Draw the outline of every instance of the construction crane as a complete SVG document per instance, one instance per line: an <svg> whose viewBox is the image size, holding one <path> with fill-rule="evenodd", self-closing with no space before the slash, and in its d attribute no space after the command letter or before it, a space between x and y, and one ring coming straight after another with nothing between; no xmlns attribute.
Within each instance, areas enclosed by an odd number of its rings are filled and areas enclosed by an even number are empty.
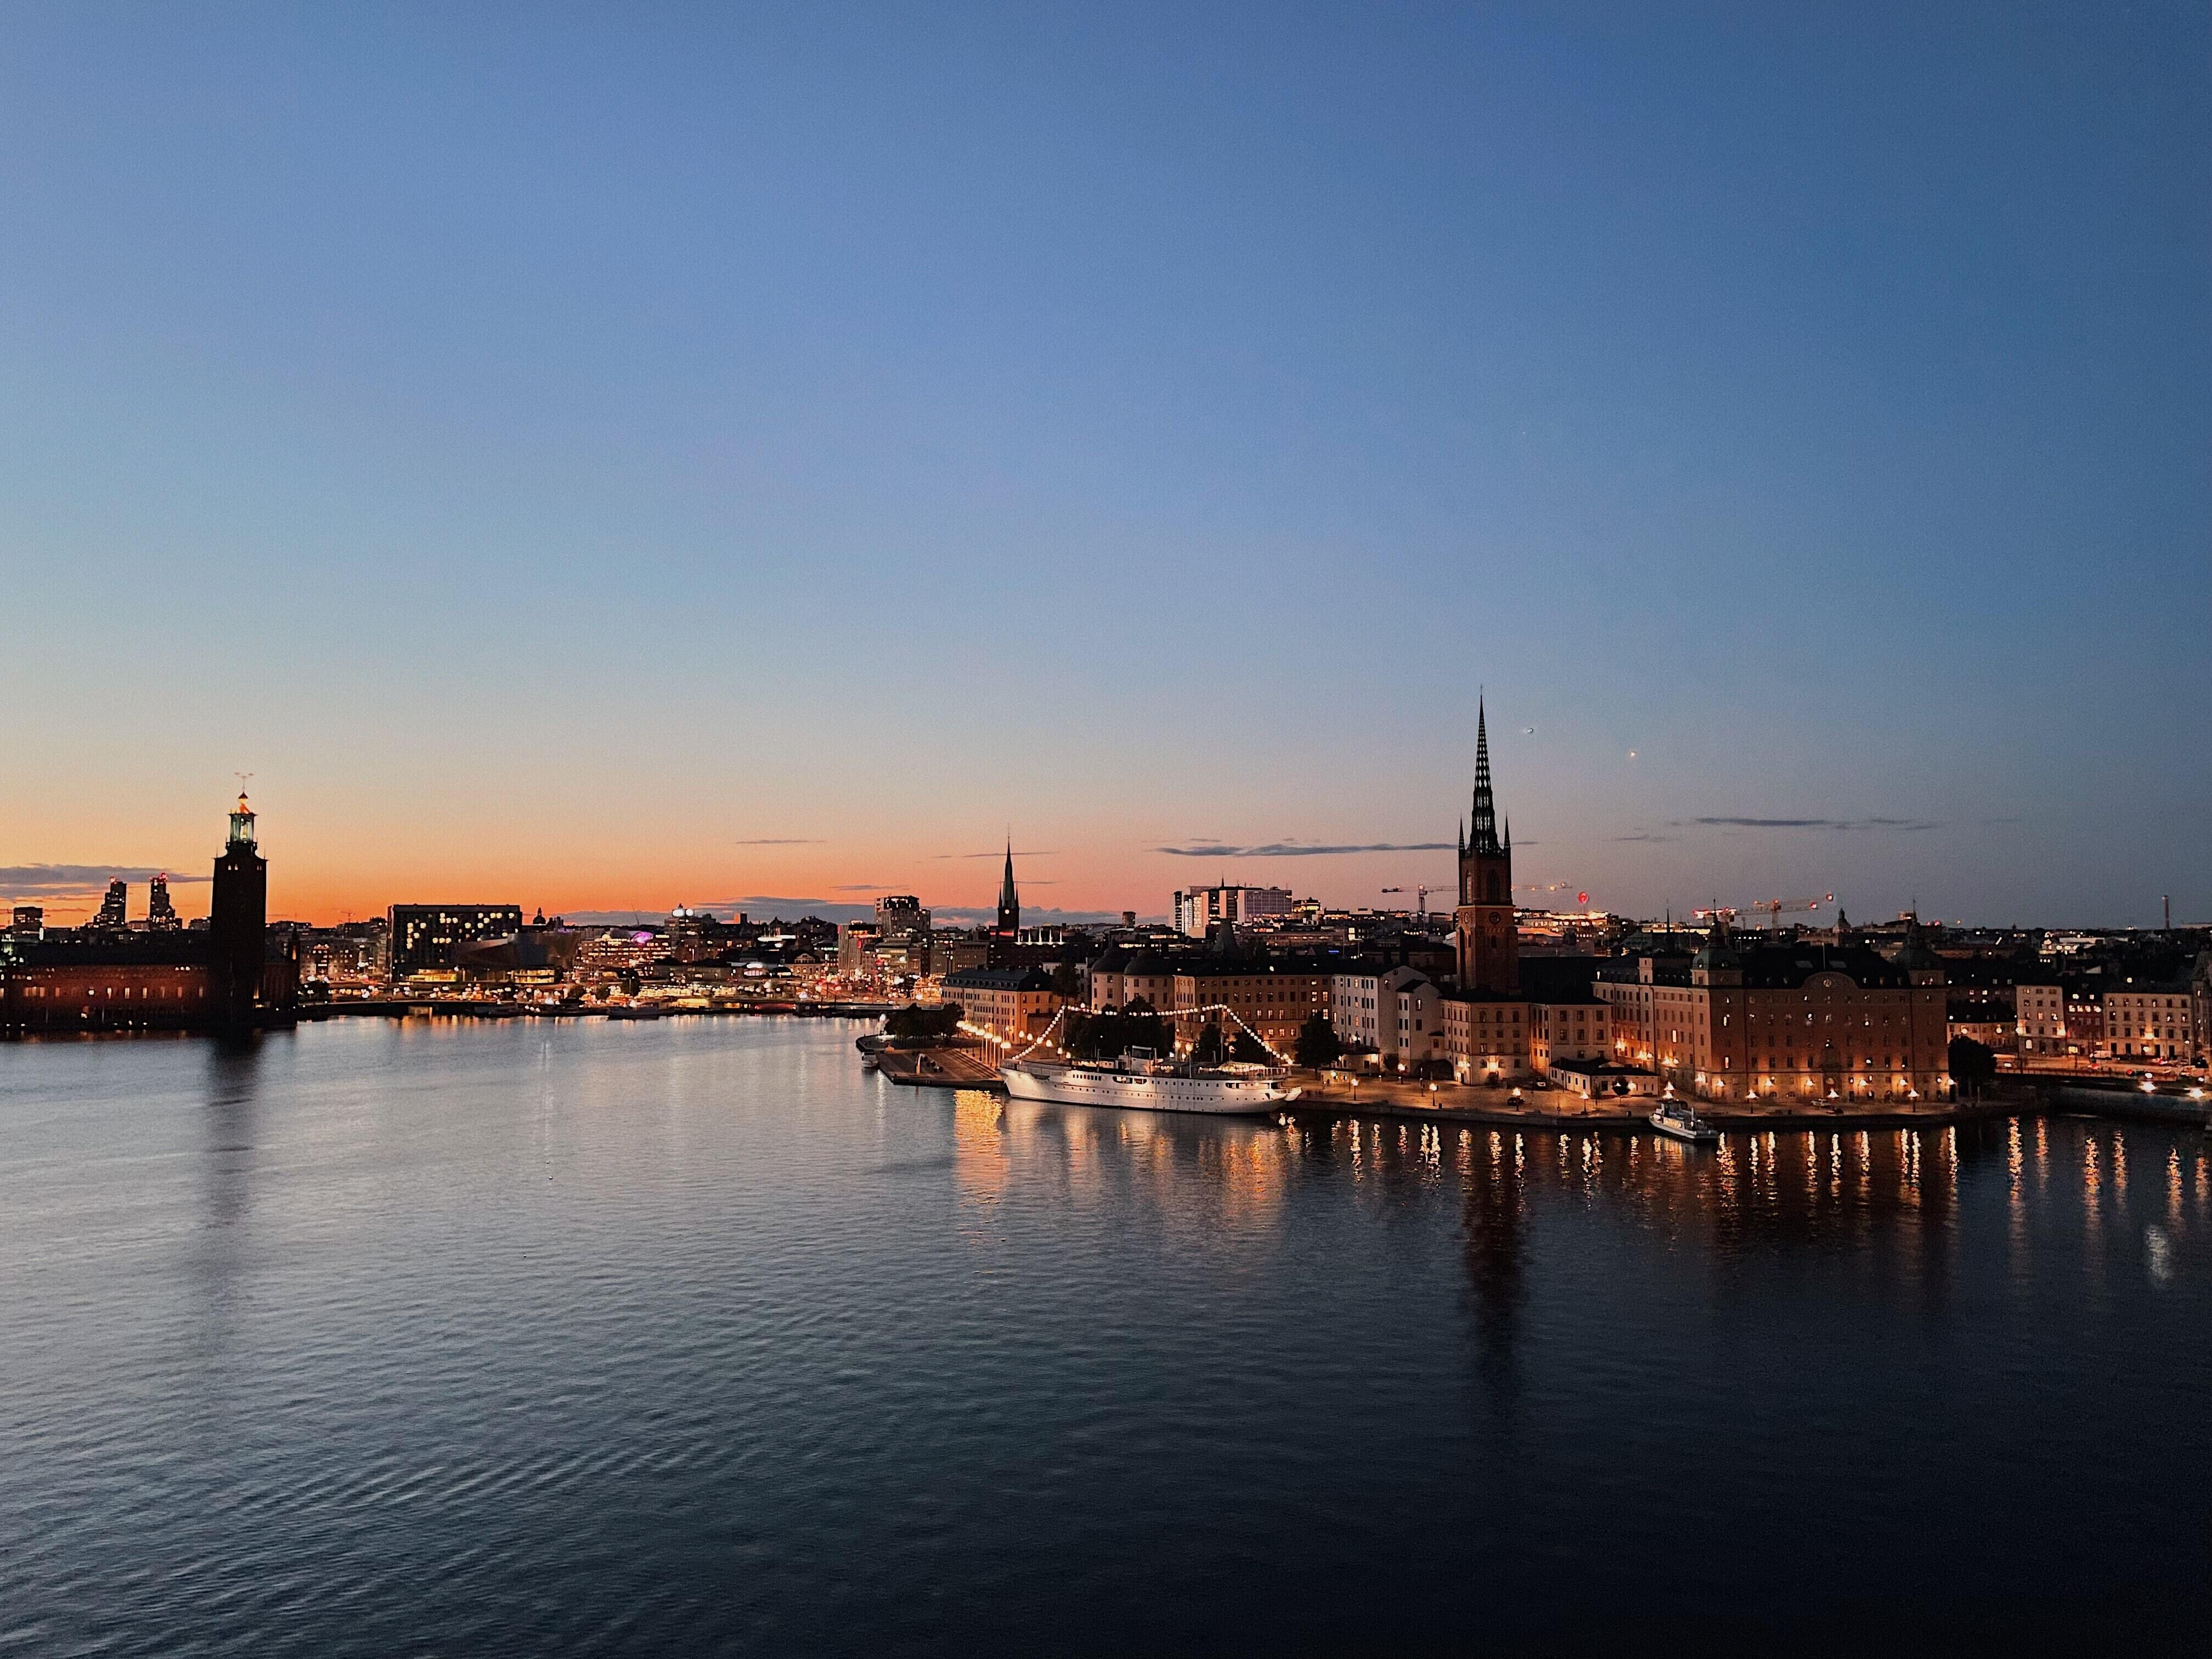
<svg viewBox="0 0 2212 1659"><path fill-rule="evenodd" d="M1825 895L1796 898L1776 898L1762 900L1743 906L1715 906L1698 908L1692 912L1696 917L1708 921L1718 916L1732 922L1739 914L1750 913L1765 916L1770 932L1778 928L1780 915L1816 912L1834 902L1835 895L1832 892Z"/></svg>
<svg viewBox="0 0 2212 1659"><path fill-rule="evenodd" d="M1424 918L1426 915L1426 898L1433 890L1426 884L1416 884L1418 914ZM1401 895L1406 890L1403 887L1390 886L1381 889L1381 892L1385 895Z"/></svg>

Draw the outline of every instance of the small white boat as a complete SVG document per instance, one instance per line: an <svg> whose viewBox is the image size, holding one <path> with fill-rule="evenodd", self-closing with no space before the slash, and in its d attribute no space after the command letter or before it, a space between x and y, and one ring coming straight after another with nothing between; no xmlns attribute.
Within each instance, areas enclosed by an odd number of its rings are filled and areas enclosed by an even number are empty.
<svg viewBox="0 0 2212 1659"><path fill-rule="evenodd" d="M1721 1131L1703 1120L1689 1103L1674 1098L1670 1085L1666 1097L1649 1116L1650 1124L1659 1133L1692 1144L1704 1145L1718 1143Z"/></svg>

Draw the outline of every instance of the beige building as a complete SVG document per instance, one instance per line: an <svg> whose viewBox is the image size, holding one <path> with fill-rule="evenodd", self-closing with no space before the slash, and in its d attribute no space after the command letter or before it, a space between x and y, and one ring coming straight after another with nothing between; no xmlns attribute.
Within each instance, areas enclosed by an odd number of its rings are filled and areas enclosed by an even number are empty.
<svg viewBox="0 0 2212 1659"><path fill-rule="evenodd" d="M1330 981L1328 1017L1339 1038L1348 1044L1356 1043L1374 1050L1373 1063L1386 1070L1407 1069L1424 1060L1447 1057L1440 994L1435 984L1413 968L1401 967L1366 973L1338 974Z"/></svg>
<svg viewBox="0 0 2212 1659"><path fill-rule="evenodd" d="M2105 1052L2109 1058L2124 1063L2143 1060L2181 1065L2191 1059L2193 1010L2190 992L2184 986L2148 984L2106 993L2103 998Z"/></svg>
<svg viewBox="0 0 2212 1659"><path fill-rule="evenodd" d="M1538 1075L1548 1075L1555 1066L1577 1061L1604 1062L1611 1059L1610 1007L1606 1002L1593 996L1587 1000L1530 1003L1530 1066Z"/></svg>
<svg viewBox="0 0 2212 1659"><path fill-rule="evenodd" d="M2021 984L2014 986L2014 1037L2018 1054L2023 1056L2063 1056L2067 1051L2067 1001L2063 988L2057 984Z"/></svg>
<svg viewBox="0 0 2212 1659"><path fill-rule="evenodd" d="M1024 1043L1043 1034L1062 1006L1062 1000L1051 988L1050 976L1038 969L977 968L943 975L939 988L939 1001L961 1006L964 1021L1009 1046Z"/></svg>
<svg viewBox="0 0 2212 1659"><path fill-rule="evenodd" d="M1472 992L1449 992L1440 999L1440 1013L1444 1032L1444 1052L1459 1081L1465 1083L1513 1082L1526 1076L1530 1069L1534 1006L1516 999Z"/></svg>
<svg viewBox="0 0 2212 1659"><path fill-rule="evenodd" d="M1286 1057L1293 1052L1299 1028L1316 1012L1328 1012L1332 975L1294 963L1276 963L1235 959L1193 957L1176 963L1167 1008L1176 1011L1176 1031L1179 1047L1194 1045L1210 1018L1232 1042L1242 1022L1278 1054ZM1228 1011L1208 1015L1203 1012L1211 1008Z"/></svg>
<svg viewBox="0 0 2212 1659"><path fill-rule="evenodd" d="M1796 941L1736 946L1720 927L1684 969L1681 957L1620 958L1602 969L1595 989L1613 1006L1612 1043L1616 1061L1649 1067L1681 1091L1718 1100L1787 1097L1864 1102L1945 1097L1949 1092L1945 974L1914 926L1904 951L1893 963L1863 945L1829 946Z"/></svg>
<svg viewBox="0 0 2212 1659"><path fill-rule="evenodd" d="M1117 947L1108 951L1090 965L1088 977L1089 1006L1096 1012L1120 1010L1133 1000L1141 1000L1158 1012L1174 1006L1176 961L1152 952L1132 951Z"/></svg>

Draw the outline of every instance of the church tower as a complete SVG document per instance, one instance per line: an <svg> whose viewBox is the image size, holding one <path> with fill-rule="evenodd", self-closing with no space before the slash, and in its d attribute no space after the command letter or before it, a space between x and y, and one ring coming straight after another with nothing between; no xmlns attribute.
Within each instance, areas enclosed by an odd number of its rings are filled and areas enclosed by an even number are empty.
<svg viewBox="0 0 2212 1659"><path fill-rule="evenodd" d="M1010 839L1007 845L1002 883L998 901L996 932L1010 939L1018 933L1020 914L1011 853Z"/></svg>
<svg viewBox="0 0 2212 1659"><path fill-rule="evenodd" d="M1479 700L1476 762L1470 830L1462 833L1459 843L1459 902L1455 915L1461 988L1509 995L1518 992L1517 936L1513 894L1510 824L1501 836L1494 801L1484 710Z"/></svg>

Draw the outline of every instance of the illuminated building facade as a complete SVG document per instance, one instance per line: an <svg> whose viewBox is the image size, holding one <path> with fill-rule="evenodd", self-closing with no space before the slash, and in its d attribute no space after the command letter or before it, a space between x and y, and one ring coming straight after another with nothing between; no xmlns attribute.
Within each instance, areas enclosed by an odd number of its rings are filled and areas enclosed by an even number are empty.
<svg viewBox="0 0 2212 1659"><path fill-rule="evenodd" d="M1892 963L1865 945L1836 947L1796 942L1737 945L1717 921L1705 947L1691 958L1649 956L1612 959L1601 967L1595 990L1611 1007L1611 1036L1615 1061L1649 1066L1683 1091L1717 1100L1776 1097L1857 1103L1942 1098L1950 1094L1945 971L1913 927L1904 951Z"/></svg>
<svg viewBox="0 0 2212 1659"><path fill-rule="evenodd" d="M1089 1006L1097 1011L1118 1010L1138 1000L1156 1011L1173 1007L1176 960L1154 953L1113 946L1090 965L1088 985Z"/></svg>
<svg viewBox="0 0 2212 1659"><path fill-rule="evenodd" d="M2021 1056L2062 1056L2067 1053L2067 1006L2064 988L2057 984L2019 983L2014 987L2014 1045Z"/></svg>
<svg viewBox="0 0 2212 1659"><path fill-rule="evenodd" d="M1388 1072L1444 1056L1445 1036L1438 989L1431 981L1412 968L1402 966L1364 973L1339 973L1330 980L1330 1022L1340 1039L1374 1051L1374 1062Z"/></svg>
<svg viewBox="0 0 2212 1659"><path fill-rule="evenodd" d="M1529 1006L1529 1053L1531 1069L1540 1075L1548 1075L1554 1067L1571 1062L1604 1063L1612 1058L1609 1005L1592 994L1583 1000L1560 1002L1532 1002Z"/></svg>
<svg viewBox="0 0 2212 1659"><path fill-rule="evenodd" d="M1334 973L1307 963L1193 957L1176 963L1170 1002L1163 1006L1192 1016L1175 1021L1178 1044L1186 1048L1196 1042L1209 1018L1218 1024L1226 1038L1234 1040L1240 1020L1271 1048L1285 1055L1291 1051L1299 1029L1314 1012L1328 1012ZM1218 1006L1229 1011L1198 1018L1200 1010Z"/></svg>
<svg viewBox="0 0 2212 1659"><path fill-rule="evenodd" d="M388 911L390 973L395 981L419 972L452 969L458 945L520 933L523 914L519 904L404 904L392 906Z"/></svg>
<svg viewBox="0 0 2212 1659"><path fill-rule="evenodd" d="M1472 1083L1503 1083L1526 1076L1530 1067L1533 1006L1517 998L1455 989L1442 995L1439 1010L1444 1032L1444 1051L1459 1081Z"/></svg>
<svg viewBox="0 0 2212 1659"><path fill-rule="evenodd" d="M1063 1001L1052 989L1050 976L1040 969L975 968L945 975L941 984L941 1001L960 1006L964 1021L1005 1045L1024 1043L1043 1033L1060 1008Z"/></svg>
<svg viewBox="0 0 2212 1659"><path fill-rule="evenodd" d="M1212 924L1224 922L1240 927L1267 918L1286 916L1292 911L1291 891L1283 888L1224 884L1189 890L1177 890L1172 896L1173 925L1177 932L1193 938L1206 938Z"/></svg>
<svg viewBox="0 0 2212 1659"><path fill-rule="evenodd" d="M2192 1056L2192 1008L2189 988L2181 985L2131 985L2124 989L2108 992L2104 998L2105 1047L2108 1057L2124 1062L2148 1060L2184 1064Z"/></svg>
<svg viewBox="0 0 2212 1659"><path fill-rule="evenodd" d="M122 931L127 927L127 886L125 881L116 879L108 883L102 902L89 924L92 927L105 931Z"/></svg>
<svg viewBox="0 0 2212 1659"><path fill-rule="evenodd" d="M169 895L166 872L155 876L150 882L148 926L149 931L160 932L174 931L182 928L182 921L174 908Z"/></svg>

